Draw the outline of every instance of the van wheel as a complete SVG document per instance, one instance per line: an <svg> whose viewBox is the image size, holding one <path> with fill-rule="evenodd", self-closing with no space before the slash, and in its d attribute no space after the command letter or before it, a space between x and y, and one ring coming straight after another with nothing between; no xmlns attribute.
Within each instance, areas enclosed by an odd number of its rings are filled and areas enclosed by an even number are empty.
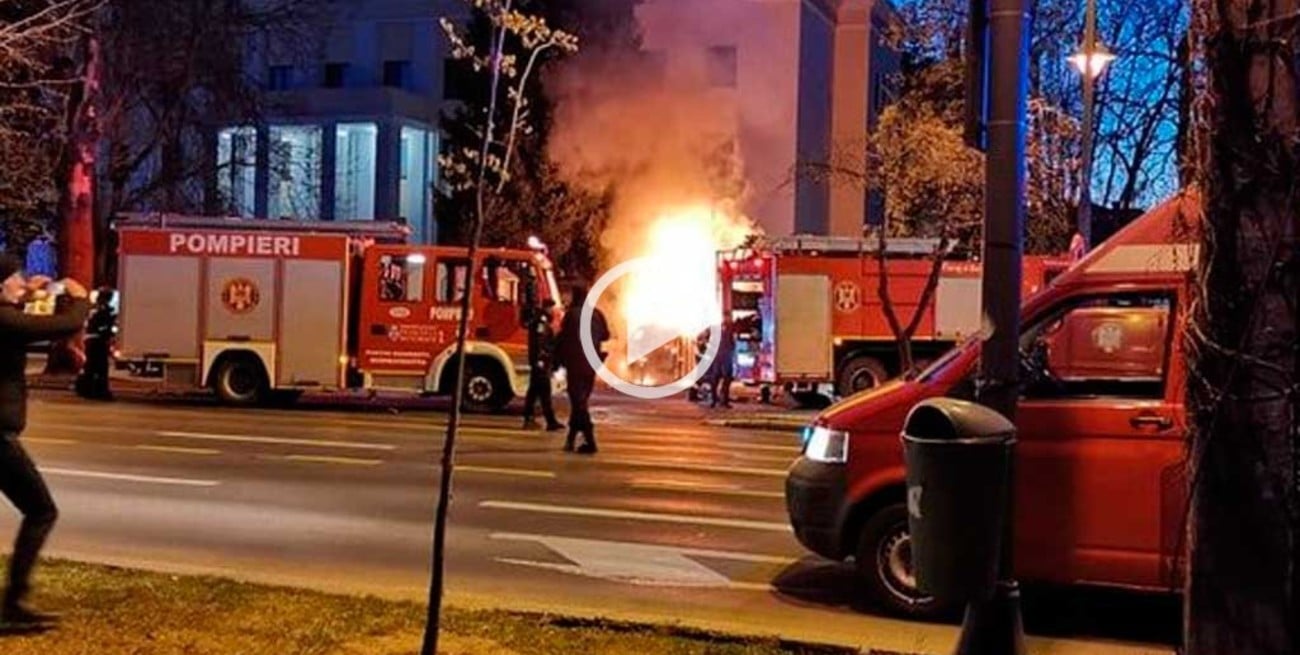
<svg viewBox="0 0 1300 655"><path fill-rule="evenodd" d="M916 586L908 527L906 506L902 503L895 503L882 508L869 519L861 530L855 556L855 565L864 582L869 599L891 614L914 619L935 619L943 617L952 607L921 593Z"/></svg>
<svg viewBox="0 0 1300 655"><path fill-rule="evenodd" d="M257 405L265 401L269 394L269 382L265 371L259 360L249 356L234 356L223 359L217 367L213 377L213 387L220 400L228 404L248 406Z"/></svg>
<svg viewBox="0 0 1300 655"><path fill-rule="evenodd" d="M496 412L505 408L514 395L508 382L497 366L486 364L472 359L466 363L464 386L462 396L462 406L467 412L482 413Z"/></svg>
<svg viewBox="0 0 1300 655"><path fill-rule="evenodd" d="M837 382L837 390L841 397L846 397L879 386L890 379L890 374L884 364L875 358L867 356L859 356L848 360L842 367Z"/></svg>

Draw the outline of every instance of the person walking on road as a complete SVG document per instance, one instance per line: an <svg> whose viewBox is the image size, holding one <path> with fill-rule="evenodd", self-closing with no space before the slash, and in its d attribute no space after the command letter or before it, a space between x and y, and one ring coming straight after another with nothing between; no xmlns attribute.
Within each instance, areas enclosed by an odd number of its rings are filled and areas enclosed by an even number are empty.
<svg viewBox="0 0 1300 655"><path fill-rule="evenodd" d="M43 478L19 441L19 436L26 426L27 385L26 381L27 347L30 343L69 337L82 329L89 311L88 293L84 286L72 280L63 280L64 297L59 298L54 315L44 316L32 315L24 313L24 303L30 293L50 287L51 281L43 277L26 278L22 271L22 263L14 257L0 256L0 278L3 282L0 306L0 491L23 514L9 566L8 579L0 609L0 620L9 625L49 625L56 617L30 610L22 604L30 587L30 577L41 550L57 518L57 509Z"/></svg>
<svg viewBox="0 0 1300 655"><path fill-rule="evenodd" d="M528 351L530 368L529 383L524 406L524 429L535 429L539 427L535 419L535 407L540 403L547 431L557 431L565 427L556 417L553 406L552 387L552 374L554 366L555 335L552 324L555 301L548 298L541 308L533 311L529 322Z"/></svg>
<svg viewBox="0 0 1300 655"><path fill-rule="evenodd" d="M595 384L596 372L584 353L581 339L582 313L587 296L586 287L575 287L557 339L557 363L567 371L567 393L570 403L569 429L564 447L566 451L574 451L576 438L581 433L585 442L575 451L581 454L594 454L598 451L589 406L589 400ZM589 327L592 344L599 351L600 359L604 359L603 343L611 337L605 317L599 309L595 309Z"/></svg>

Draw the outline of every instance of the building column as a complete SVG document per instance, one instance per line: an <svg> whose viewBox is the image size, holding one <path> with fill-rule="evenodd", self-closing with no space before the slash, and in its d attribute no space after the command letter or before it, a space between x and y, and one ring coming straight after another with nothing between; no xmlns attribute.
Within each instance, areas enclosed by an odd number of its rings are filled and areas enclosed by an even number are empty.
<svg viewBox="0 0 1300 655"><path fill-rule="evenodd" d="M401 172L401 125L397 121L385 120L378 123L378 139L376 157L376 171L375 216L376 220L395 220L399 215L400 202L399 195L399 188Z"/></svg>
<svg viewBox="0 0 1300 655"><path fill-rule="evenodd" d="M321 125L322 133L320 215L321 220L334 220L356 218L348 216L340 217L335 215L338 129L336 121L327 121Z"/></svg>
<svg viewBox="0 0 1300 655"><path fill-rule="evenodd" d="M866 175L869 122L870 68L870 17L873 0L851 0L841 5L835 32L831 134L832 150L836 161ZM865 227L867 190L859 184L833 184L830 191L829 234L839 236L862 236Z"/></svg>

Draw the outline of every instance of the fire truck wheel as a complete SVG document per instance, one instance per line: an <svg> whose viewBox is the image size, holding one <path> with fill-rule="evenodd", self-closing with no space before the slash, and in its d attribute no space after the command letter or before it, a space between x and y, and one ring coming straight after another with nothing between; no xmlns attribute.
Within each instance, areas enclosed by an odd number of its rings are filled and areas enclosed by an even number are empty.
<svg viewBox="0 0 1300 655"><path fill-rule="evenodd" d="M873 388L887 381L890 377L888 370L879 360L868 356L859 356L849 360L842 366L837 385L837 390L843 398L865 390Z"/></svg>
<svg viewBox="0 0 1300 655"><path fill-rule="evenodd" d="M906 507L904 503L895 503L882 508L868 520L861 530L855 557L855 564L865 584L868 599L892 614L915 619L931 619L942 618L950 608L931 597L923 595L917 588L914 574Z"/></svg>
<svg viewBox="0 0 1300 655"><path fill-rule="evenodd" d="M254 356L226 356L218 365L213 377L213 386L219 398L225 403L239 405L255 405L264 401L269 391L267 377L260 362Z"/></svg>
<svg viewBox="0 0 1300 655"><path fill-rule="evenodd" d="M471 356L466 364L463 400L463 406L468 411L478 413L494 412L504 408L509 402L511 395L508 383L498 366L474 360Z"/></svg>

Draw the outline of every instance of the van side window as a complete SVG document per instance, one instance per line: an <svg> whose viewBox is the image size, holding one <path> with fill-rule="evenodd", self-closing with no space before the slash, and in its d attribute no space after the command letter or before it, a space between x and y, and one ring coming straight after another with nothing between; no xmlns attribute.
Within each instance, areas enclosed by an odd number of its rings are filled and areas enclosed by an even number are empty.
<svg viewBox="0 0 1300 655"><path fill-rule="evenodd" d="M1078 299L1048 314L1025 331L1021 340L1022 376L1024 395L1032 398L1117 397L1146 399L1164 397L1171 332L1172 294L1155 294L1121 294Z"/></svg>
<svg viewBox="0 0 1300 655"><path fill-rule="evenodd" d="M437 266L437 277L435 295L436 303L451 303L458 302L463 298L467 284L468 278L469 261L465 259L439 259Z"/></svg>
<svg viewBox="0 0 1300 655"><path fill-rule="evenodd" d="M378 295L381 302L404 303L414 303L423 301L425 261L422 256L382 255L379 260Z"/></svg>

